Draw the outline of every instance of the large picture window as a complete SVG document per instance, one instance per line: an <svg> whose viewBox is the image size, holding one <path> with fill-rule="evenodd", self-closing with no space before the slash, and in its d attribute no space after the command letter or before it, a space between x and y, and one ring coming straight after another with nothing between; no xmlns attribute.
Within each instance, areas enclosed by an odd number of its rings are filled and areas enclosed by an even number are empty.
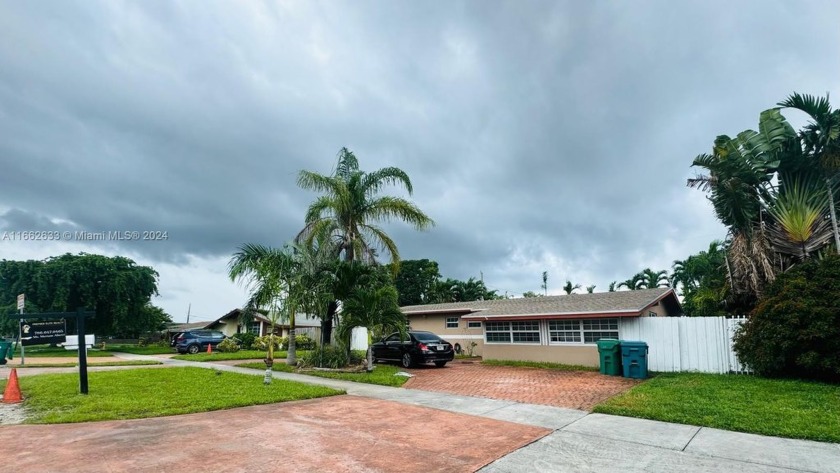
<svg viewBox="0 0 840 473"><path fill-rule="evenodd" d="M486 341L490 343L540 343L539 321L515 321L513 322L485 322L485 329Z"/></svg>
<svg viewBox="0 0 840 473"><path fill-rule="evenodd" d="M549 334L551 343L581 343L592 344L601 339L619 339L618 323L618 319L584 319L582 320L555 320L549 321Z"/></svg>

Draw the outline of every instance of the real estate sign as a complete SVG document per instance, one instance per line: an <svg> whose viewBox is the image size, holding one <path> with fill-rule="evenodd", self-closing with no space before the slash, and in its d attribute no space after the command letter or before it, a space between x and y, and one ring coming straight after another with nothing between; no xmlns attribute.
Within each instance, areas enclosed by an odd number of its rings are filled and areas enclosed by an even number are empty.
<svg viewBox="0 0 840 473"><path fill-rule="evenodd" d="M66 335L66 322L63 318L62 320L20 322L21 344L25 346L52 343L64 343Z"/></svg>

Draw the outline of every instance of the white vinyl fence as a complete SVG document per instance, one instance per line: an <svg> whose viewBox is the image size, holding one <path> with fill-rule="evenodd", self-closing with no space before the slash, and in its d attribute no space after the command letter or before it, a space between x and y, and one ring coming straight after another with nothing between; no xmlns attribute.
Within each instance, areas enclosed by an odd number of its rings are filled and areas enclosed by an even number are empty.
<svg viewBox="0 0 840 473"><path fill-rule="evenodd" d="M619 330L620 338L626 340L638 340L646 342L649 346L648 359L648 369L652 371L669 372L694 371L712 373L749 373L749 369L739 362L733 350L733 336L745 318L705 317L641 317L631 319L621 319Z"/></svg>

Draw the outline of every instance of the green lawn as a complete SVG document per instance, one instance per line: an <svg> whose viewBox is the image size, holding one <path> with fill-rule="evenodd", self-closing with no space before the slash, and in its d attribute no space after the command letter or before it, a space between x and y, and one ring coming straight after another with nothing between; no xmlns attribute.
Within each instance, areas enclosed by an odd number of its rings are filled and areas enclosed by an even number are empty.
<svg viewBox="0 0 840 473"><path fill-rule="evenodd" d="M162 362L150 360L124 360L122 361L96 363L88 363L88 367L97 366L135 366L158 365L162 364ZM46 368L69 367L74 367L78 365L77 361L68 363L27 363L24 365L15 365L14 368Z"/></svg>
<svg viewBox="0 0 840 473"><path fill-rule="evenodd" d="M170 347L166 347L155 345L142 346L125 344L106 344L105 352L117 352L144 355L169 354L176 353L174 349Z"/></svg>
<svg viewBox="0 0 840 473"><path fill-rule="evenodd" d="M394 376L394 374L401 370L396 366L384 365L376 365L374 371L370 373L365 372L357 373L346 373L312 370L308 370L298 371L299 373L319 377L336 379L371 384L400 387L410 378L402 376ZM272 368L274 371L291 372L296 372L295 368L289 366L283 363L275 363ZM244 363L236 366L247 368L265 370L265 363Z"/></svg>
<svg viewBox="0 0 840 473"><path fill-rule="evenodd" d="M257 350L241 350L237 352L225 353L215 351L210 354L205 353L191 354L180 354L173 357L175 359L199 362L208 362L229 360L262 359L266 358L266 352ZM284 359L288 354L284 351L275 351L274 355L274 359Z"/></svg>
<svg viewBox="0 0 840 473"><path fill-rule="evenodd" d="M153 417L200 412L245 406L314 398L342 394L342 391L276 379L269 386L263 385L262 377L198 368L185 367L161 369L141 369L95 372L89 373L89 395L78 394L78 376L74 374L56 374L20 377L20 384L29 423L65 423ZM0 384L0 389L5 388L5 381Z"/></svg>
<svg viewBox="0 0 840 473"><path fill-rule="evenodd" d="M78 357L78 350L67 350L62 347L50 347L47 345L36 345L24 347L25 358L34 357ZM107 352L103 352L93 348L88 350L87 355L89 357L108 357L113 355ZM18 344L14 354L15 358L19 358L20 354L21 346Z"/></svg>
<svg viewBox="0 0 840 473"><path fill-rule="evenodd" d="M752 376L685 373L668 373L659 375L621 395L614 397L595 407L594 412L636 417L767 435L823 441L840 442L840 385L790 380L774 380Z"/></svg>
<svg viewBox="0 0 840 473"><path fill-rule="evenodd" d="M521 361L515 360L484 360L481 364L492 366L528 367L533 368L551 369L569 371L598 371L599 367L594 367L578 365L569 365L556 363L544 362Z"/></svg>

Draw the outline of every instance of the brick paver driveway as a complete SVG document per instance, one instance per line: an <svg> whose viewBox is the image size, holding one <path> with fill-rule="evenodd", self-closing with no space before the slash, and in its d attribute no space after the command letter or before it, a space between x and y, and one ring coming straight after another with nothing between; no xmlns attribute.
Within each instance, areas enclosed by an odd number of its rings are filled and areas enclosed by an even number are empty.
<svg viewBox="0 0 840 473"><path fill-rule="evenodd" d="M442 368L436 368L432 366L421 366L406 371L416 375L403 386L407 388L434 391L520 402L586 410L591 410L593 406L636 385L640 381L618 377L602 375L596 372L551 370L532 368L488 366L473 362L460 362L456 360Z"/></svg>

